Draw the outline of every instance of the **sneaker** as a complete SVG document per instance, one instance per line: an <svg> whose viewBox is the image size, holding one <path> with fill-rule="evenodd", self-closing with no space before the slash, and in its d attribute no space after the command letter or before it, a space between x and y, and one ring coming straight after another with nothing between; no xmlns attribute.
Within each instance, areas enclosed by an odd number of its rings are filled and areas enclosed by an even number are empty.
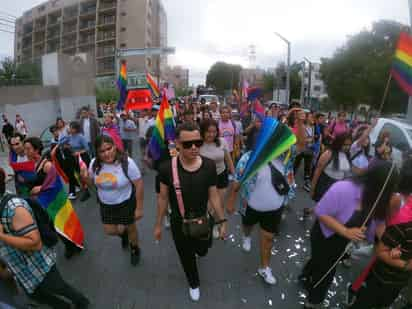
<svg viewBox="0 0 412 309"><path fill-rule="evenodd" d="M75 193L69 193L68 198L70 200L75 200L77 197Z"/></svg>
<svg viewBox="0 0 412 309"><path fill-rule="evenodd" d="M311 192L311 185L310 181L305 181L304 185L303 187L305 191L310 192Z"/></svg>
<svg viewBox="0 0 412 309"><path fill-rule="evenodd" d="M139 264L141 256L141 251L139 247L132 247L131 245L131 265L133 266L137 266Z"/></svg>
<svg viewBox="0 0 412 309"><path fill-rule="evenodd" d="M267 267L265 268L259 268L258 270L258 274L263 278L265 282L271 285L273 285L277 282L274 276L273 276L271 268Z"/></svg>
<svg viewBox="0 0 412 309"><path fill-rule="evenodd" d="M90 194L88 190L86 189L82 194L81 198L80 196L80 201L83 202L89 199L91 195Z"/></svg>
<svg viewBox="0 0 412 309"><path fill-rule="evenodd" d="M196 302L199 301L200 297L200 289L198 288L194 288L196 289L189 288L189 293L191 300Z"/></svg>
<svg viewBox="0 0 412 309"><path fill-rule="evenodd" d="M77 193L81 192L81 188L80 188L76 186L75 189L75 193Z"/></svg>
<svg viewBox="0 0 412 309"><path fill-rule="evenodd" d="M246 237L245 235L242 239L242 249L246 252L250 252L251 250L251 237Z"/></svg>
<svg viewBox="0 0 412 309"><path fill-rule="evenodd" d="M127 249L129 244L128 232L126 229L122 235L120 235L121 239L121 244L123 249Z"/></svg>
<svg viewBox="0 0 412 309"><path fill-rule="evenodd" d="M347 283L346 290L345 301L347 306L349 307L353 305L356 299L356 294L352 289L352 285L351 283Z"/></svg>
<svg viewBox="0 0 412 309"><path fill-rule="evenodd" d="M166 214L166 216L164 218L164 227L167 229L171 228L170 227L170 218L168 214Z"/></svg>
<svg viewBox="0 0 412 309"><path fill-rule="evenodd" d="M213 227L213 232L212 230L213 237L214 239L218 239L220 235L219 228L220 227L216 225L214 226Z"/></svg>

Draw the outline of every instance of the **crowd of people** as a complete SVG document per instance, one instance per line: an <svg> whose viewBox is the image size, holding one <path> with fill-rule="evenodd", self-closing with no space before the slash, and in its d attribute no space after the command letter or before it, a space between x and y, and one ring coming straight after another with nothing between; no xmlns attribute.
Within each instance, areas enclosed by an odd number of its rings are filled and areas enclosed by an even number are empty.
<svg viewBox="0 0 412 309"><path fill-rule="evenodd" d="M348 122L346 112L339 112L336 118L320 113L305 112L298 104L283 110L276 102L266 107L265 115L254 113L251 105L240 113L227 106L185 98L182 102L171 105L176 126L176 139L165 144L165 150L157 160L151 156L149 145L159 107L134 113L106 111L101 124L86 106L81 109L78 119L67 123L59 117L49 128L52 135L51 147L46 152L39 137L30 136L23 119L18 114L14 127L3 114L3 133L10 145L10 164L14 171L15 196L5 192L6 173L0 170L0 240L1 278L13 277L29 297L56 308L87 308L90 303L88 298L65 282L57 269L55 246L46 245L44 233L45 223L39 219L36 203L53 219L56 215L51 207L46 208L39 197L59 178L65 178L68 184L67 199L83 201L91 199L91 191L95 191L104 233L119 238L123 249L130 249L130 265L137 266L141 258L137 222L143 218L143 175L149 169L154 169L157 212L153 238L160 241L164 228L170 228L174 243L189 286L189 296L194 301L200 300L200 278L197 266L198 257L205 256L216 238L225 239L228 229L227 217L237 211L241 214L242 238L241 248L248 253L252 248L251 232L258 223L260 259L256 271L268 285L274 285L277 280L270 263L274 238L280 234L282 214L286 207L293 207L300 166L303 160L303 188L316 203L315 207L303 206L305 215L315 218L310 237L311 254L298 279L308 294L304 308L320 308L331 285L338 261L349 264L352 248L375 246L375 251L370 252L371 263L354 283L348 286L348 308L378 308L391 305L408 283L412 269L412 198L412 156L406 153L400 172L391 159L391 136L385 131L377 140L372 151L369 136L376 123L374 118L370 123ZM265 117L270 117L288 126L296 137L296 144L264 166L250 179L242 181L243 172L257 142ZM71 239L57 233L65 247L65 257L70 259L84 249ZM18 163L34 164L32 174L18 168ZM411 302L404 308L412 308Z"/></svg>

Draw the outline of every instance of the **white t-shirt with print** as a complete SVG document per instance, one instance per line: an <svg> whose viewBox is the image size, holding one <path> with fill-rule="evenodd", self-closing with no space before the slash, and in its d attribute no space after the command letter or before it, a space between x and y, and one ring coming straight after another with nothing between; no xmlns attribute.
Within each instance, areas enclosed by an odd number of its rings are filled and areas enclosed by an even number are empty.
<svg viewBox="0 0 412 309"><path fill-rule="evenodd" d="M95 159L92 159L89 170L89 174L93 180L97 188L97 192L99 199L102 203L112 205L121 203L130 198L132 191L132 185L124 174L120 163L107 164L103 163L102 167L97 176L92 169ZM128 158L128 175L132 182L141 178L141 173L135 162L130 158Z"/></svg>

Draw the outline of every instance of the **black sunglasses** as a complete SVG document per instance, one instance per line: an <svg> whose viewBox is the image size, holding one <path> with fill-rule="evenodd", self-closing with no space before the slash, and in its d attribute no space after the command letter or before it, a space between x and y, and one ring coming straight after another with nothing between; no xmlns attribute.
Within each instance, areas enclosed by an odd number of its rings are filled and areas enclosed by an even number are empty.
<svg viewBox="0 0 412 309"><path fill-rule="evenodd" d="M194 145L198 148L202 146L203 144L203 140L192 140L188 141L182 141L181 143L184 149L188 149L192 148L193 144Z"/></svg>

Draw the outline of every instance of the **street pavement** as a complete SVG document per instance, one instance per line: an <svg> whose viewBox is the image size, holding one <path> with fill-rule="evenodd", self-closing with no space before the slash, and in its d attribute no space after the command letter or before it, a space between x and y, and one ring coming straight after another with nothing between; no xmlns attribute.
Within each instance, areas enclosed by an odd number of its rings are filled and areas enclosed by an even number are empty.
<svg viewBox="0 0 412 309"><path fill-rule="evenodd" d="M188 293L188 286L171 237L170 231L165 229L160 243L155 243L153 236L153 227L155 222L156 210L154 187L154 173L150 171L144 175L145 200L144 205L144 218L138 222L138 227L142 258L140 265L131 267L129 252L121 249L120 238L104 236L98 206L94 196L85 203L73 202L84 228L86 241L84 252L70 260L64 258L62 245L58 244L58 266L65 279L88 296L93 304L91 308L106 309L166 309L203 308L213 309L246 308L301 308L306 296L304 290L297 284L297 277L310 253L309 232L313 222L312 219L303 220L302 212L303 207L314 205L307 193L298 189L297 198L284 214L279 235L275 240L272 252L271 266L278 281L275 286L268 286L257 274L257 268L259 264L258 229L253 232L252 251L248 253L243 252L240 247L241 235L239 215L232 215L229 220L229 238L225 241L216 241L206 257L200 258L198 262L201 281L201 297L198 303L191 302ZM340 265L325 302L325 308L343 308L344 292L347 281L356 277L366 260L354 261L354 266L348 269Z"/></svg>

